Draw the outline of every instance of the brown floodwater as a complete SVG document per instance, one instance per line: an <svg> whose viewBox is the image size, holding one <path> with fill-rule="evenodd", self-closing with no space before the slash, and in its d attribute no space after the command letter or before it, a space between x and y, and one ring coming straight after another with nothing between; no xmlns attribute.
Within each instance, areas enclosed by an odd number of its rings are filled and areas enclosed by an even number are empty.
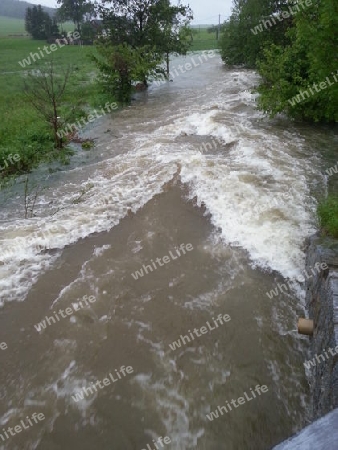
<svg viewBox="0 0 338 450"><path fill-rule="evenodd" d="M30 178L46 187L39 196L33 218L22 218L22 181L2 193L0 277L2 291L0 315L1 339L8 347L0 352L1 403L0 408L0 448L4 450L157 450L155 446L176 450L268 450L308 423L311 408L308 385L303 363L307 360L308 340L296 334L297 317L305 315L303 285L297 281L303 270L305 239L316 230L316 197L325 191L326 181L321 172L323 163L319 150L337 144L332 130L289 123L286 119L266 120L255 108L255 95L250 92L258 79L253 71L224 69L218 55L171 82L137 95L131 106L89 126L82 134L95 139L95 148L88 153L78 148L68 167L52 171L42 165ZM44 419L16 433L13 429L34 414L44 414ZM232 409L211 421L210 412L232 403ZM287 279L291 288L270 294ZM252 390L258 385L267 387L254 397ZM171 441L161 446L159 436ZM187 337L173 348L182 335Z"/></svg>

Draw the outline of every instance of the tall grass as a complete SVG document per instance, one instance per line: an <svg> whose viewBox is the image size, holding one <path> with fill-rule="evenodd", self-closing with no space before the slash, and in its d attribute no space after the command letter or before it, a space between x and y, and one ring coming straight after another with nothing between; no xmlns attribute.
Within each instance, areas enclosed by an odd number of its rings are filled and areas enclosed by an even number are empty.
<svg viewBox="0 0 338 450"><path fill-rule="evenodd" d="M216 38L216 33L209 33L207 28L202 27L200 28L193 28L193 40L192 45L190 49L192 51L199 51L216 49L220 48L220 42Z"/></svg>
<svg viewBox="0 0 338 450"><path fill-rule="evenodd" d="M333 237L338 238L338 196L334 195L329 195L326 199L319 203L317 211L321 228L323 233Z"/></svg>
<svg viewBox="0 0 338 450"><path fill-rule="evenodd" d="M71 113L73 119L82 115L85 109L89 107L96 107L101 95L96 84L92 82L96 72L96 67L88 56L94 49L93 47L65 46L48 55L41 59L24 68L19 65L19 61L27 58L31 52L36 53L46 45L46 41L38 41L22 38L0 39L0 162L8 155L16 153L20 155L20 161L15 165L0 173L0 178L13 172L23 172L28 171L42 161L64 156L61 151L55 151L50 128L27 100L24 93L23 84L27 71L42 68L42 69L52 56L59 76L67 65L71 65L73 69L63 101L62 112Z"/></svg>

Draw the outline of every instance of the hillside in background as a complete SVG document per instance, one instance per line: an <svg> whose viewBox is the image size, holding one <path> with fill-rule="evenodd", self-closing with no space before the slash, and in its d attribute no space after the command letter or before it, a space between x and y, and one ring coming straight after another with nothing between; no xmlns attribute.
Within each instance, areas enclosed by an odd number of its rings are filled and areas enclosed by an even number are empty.
<svg viewBox="0 0 338 450"><path fill-rule="evenodd" d="M25 15L26 9L33 6L32 4L24 1L14 0L0 0L0 16L4 16L19 19L24 19ZM56 10L52 8L50 8L43 6L43 9L47 12L52 16L53 16Z"/></svg>

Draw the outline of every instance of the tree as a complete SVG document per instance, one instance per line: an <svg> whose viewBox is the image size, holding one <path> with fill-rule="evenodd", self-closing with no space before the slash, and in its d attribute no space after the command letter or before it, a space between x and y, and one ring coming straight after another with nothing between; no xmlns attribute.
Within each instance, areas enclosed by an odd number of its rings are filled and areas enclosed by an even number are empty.
<svg viewBox="0 0 338 450"><path fill-rule="evenodd" d="M48 13L44 12L40 4L31 8L27 8L25 18L25 28L28 33L35 39L41 40L46 39L52 35L56 24L55 19L52 20Z"/></svg>
<svg viewBox="0 0 338 450"><path fill-rule="evenodd" d="M290 6L289 0L234 0L234 6L231 17L225 24L221 42L221 53L223 61L227 64L234 65L242 64L250 68L256 67L257 59L259 59L264 48L272 44L287 44L287 38L286 31L292 24L292 18L285 19L280 21L275 18Z"/></svg>
<svg viewBox="0 0 338 450"><path fill-rule="evenodd" d="M170 67L169 68L170 60L170 54L185 55L189 49L192 43L192 33L189 24L193 17L193 13L189 6L177 5L179 6L171 6L169 0L162 0L157 3L154 12L155 19L153 22L153 29L151 30L151 34L158 50L164 55L166 64L166 71L167 77L169 77Z"/></svg>
<svg viewBox="0 0 338 450"><path fill-rule="evenodd" d="M336 50L338 45L338 3L334 0L317 0L311 7L300 11L295 15L293 27L287 33L290 45L284 46L280 45L267 48L264 53L264 57L259 65L259 71L263 80L258 89L260 109L273 116L281 112L285 112L291 117L299 119L314 121L338 122L338 91L337 54Z"/></svg>
<svg viewBox="0 0 338 450"><path fill-rule="evenodd" d="M97 31L95 27L90 21L87 21L83 23L82 22L80 36L81 34L81 40L84 45L93 45L95 38L96 40L97 35Z"/></svg>
<svg viewBox="0 0 338 450"><path fill-rule="evenodd" d="M66 89L67 84L71 71L70 67L68 67L61 77L55 72L53 59L46 68L37 72L31 72L27 75L28 79L24 81L24 91L28 100L37 111L50 125L53 131L54 139L56 148L61 149L63 146L62 138L58 137L58 131L61 126L60 122L59 111L61 105L61 101Z"/></svg>
<svg viewBox="0 0 338 450"><path fill-rule="evenodd" d="M188 34L186 24L192 16L190 8L180 5L173 7L168 0L150 0L146 1L134 0L103 0L97 11L102 20L105 36L101 36L101 45L109 42L113 53L118 56L118 61L122 54L124 64L132 64L126 72L130 78L127 84L121 82L122 72L117 69L116 63L109 59L109 54L101 46L101 56L108 57L107 63L111 71L111 78L120 79L120 84L131 86L131 81L142 81L146 87L150 75L157 77L155 70L158 65L162 62L165 54L169 66L169 52L187 52ZM101 59L99 67L107 77L108 68ZM129 54L137 55L136 66L130 59ZM126 97L123 93L124 98L130 97L130 92ZM115 87L119 84L114 82Z"/></svg>
<svg viewBox="0 0 338 450"><path fill-rule="evenodd" d="M83 23L85 15L92 14L94 10L94 6L90 0L57 0L57 4L61 5L58 11L58 16L64 20L72 20L78 31L80 31L82 22Z"/></svg>
<svg viewBox="0 0 338 450"><path fill-rule="evenodd" d="M117 100L124 104L130 101L132 89L132 81L138 80L142 80L146 74L155 76L155 70L160 61L158 56L155 52L151 52L149 48L145 48L139 47L137 50L126 44L113 45L108 41L101 43L97 48L99 56L92 56L98 67L101 73L100 80L106 91L113 94Z"/></svg>

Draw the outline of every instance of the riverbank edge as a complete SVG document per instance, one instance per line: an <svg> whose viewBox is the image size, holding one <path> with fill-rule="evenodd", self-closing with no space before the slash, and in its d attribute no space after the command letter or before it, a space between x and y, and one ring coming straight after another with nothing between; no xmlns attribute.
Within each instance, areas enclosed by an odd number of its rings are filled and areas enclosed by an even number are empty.
<svg viewBox="0 0 338 450"><path fill-rule="evenodd" d="M319 272L313 277L307 280L306 287L306 306L310 317L314 322L314 333L310 339L311 349L311 359L318 355L325 355L325 351L338 345L338 240L317 234L309 238L306 259L306 271L318 263L327 263L328 269ZM338 406L338 355L318 359L314 367L310 368L310 381L311 395L313 400L312 413L313 420L320 418Z"/></svg>
<svg viewBox="0 0 338 450"><path fill-rule="evenodd" d="M314 322L314 334L310 337L311 353L310 359L316 358L309 372L310 376L309 380L312 403L311 417L314 422L302 430L295 436L274 447L273 450L294 450L309 445L313 448L333 448L332 444L337 442L338 436L338 355L331 356L331 354L326 353L329 357L324 356L320 358L329 349L335 348L338 344L338 239L324 237L317 233L309 238L307 243L306 270L310 270L317 263L327 263L328 269L317 272L314 276L307 279L305 287L306 291L306 306L309 316Z"/></svg>

